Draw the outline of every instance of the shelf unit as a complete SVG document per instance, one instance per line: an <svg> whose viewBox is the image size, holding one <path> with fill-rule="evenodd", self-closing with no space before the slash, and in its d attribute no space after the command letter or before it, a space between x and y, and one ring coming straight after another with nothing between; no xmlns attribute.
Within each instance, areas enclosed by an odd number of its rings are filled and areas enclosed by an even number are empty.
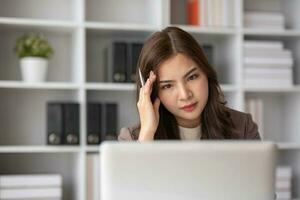
<svg viewBox="0 0 300 200"><path fill-rule="evenodd" d="M0 0L0 43L2 47L0 51L0 156L1 164L0 173L59 173L63 175L63 199L86 200L86 161L88 153L99 153L99 146L86 145L86 104L90 101L113 101L119 104L118 128L134 124L138 119L135 100L135 85L130 83L105 83L105 68L104 57L102 52L113 39L120 39L144 41L150 34L168 25L176 25L191 33L199 42L212 44L214 48L214 64L223 90L230 107L241 111L245 111L245 99L252 97L261 97L265 103L264 114L266 140L276 141L280 150L279 164L291 166L294 172L293 185L293 198L300 198L300 139L299 135L300 109L300 27L299 16L300 0L229 0L232 4L230 8L234 19L232 27L201 27L178 24L178 18L181 14L178 10L182 9L178 3L183 1L169 0L47 0L41 1L35 0ZM278 40L283 41L286 48L291 49L295 60L294 71L294 86L281 88L263 87L255 88L243 85L243 41L248 38ZM55 49L55 55L50 60L47 82L36 84L22 83L17 57L12 53L16 37L26 32L36 32L43 33L49 40ZM76 146L46 146L46 102L54 100L61 101L77 101L80 105L80 144ZM286 31L275 31L265 30L261 31L243 28L243 13L247 10L262 10L281 11L286 19Z"/></svg>

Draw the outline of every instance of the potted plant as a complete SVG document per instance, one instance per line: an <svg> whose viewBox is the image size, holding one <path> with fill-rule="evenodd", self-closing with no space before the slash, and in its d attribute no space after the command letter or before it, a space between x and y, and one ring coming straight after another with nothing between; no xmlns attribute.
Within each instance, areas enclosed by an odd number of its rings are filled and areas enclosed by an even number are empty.
<svg viewBox="0 0 300 200"><path fill-rule="evenodd" d="M53 54L53 50L49 42L45 39L43 35L37 34L25 34L18 38L16 42L15 51L17 55L20 59L20 65L22 77L24 81L29 82L41 82L46 80L46 76L48 64L48 60Z"/></svg>

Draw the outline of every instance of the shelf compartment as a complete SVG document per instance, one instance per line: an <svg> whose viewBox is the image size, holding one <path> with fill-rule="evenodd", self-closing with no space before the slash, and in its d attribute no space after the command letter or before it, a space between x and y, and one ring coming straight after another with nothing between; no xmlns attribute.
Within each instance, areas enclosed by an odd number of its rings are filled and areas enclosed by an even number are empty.
<svg viewBox="0 0 300 200"><path fill-rule="evenodd" d="M300 15L299 10L300 2L297 0L284 1L280 0L271 0L273 1L267 0L245 0L244 3L244 12L247 11L257 11L278 12L282 13L285 19L285 29L290 30L300 30L300 26L299 19ZM276 29L274 32L277 33Z"/></svg>
<svg viewBox="0 0 300 200"><path fill-rule="evenodd" d="M288 91L298 91L298 90L300 83L300 37L290 37L271 35L273 36L257 35L244 35L244 41L252 40L261 41L281 41L283 44L283 48L292 52L293 64L292 68L293 78L292 76L293 81L293 85L289 87L280 87L280 85L273 84L273 86L268 86L260 85L261 90L265 90L263 89L266 88L272 90L276 90L276 86L280 92L286 89ZM248 88L252 88L246 85L243 87Z"/></svg>
<svg viewBox="0 0 300 200"><path fill-rule="evenodd" d="M104 0L90 0L86 2L86 21L91 22L104 22L115 23L120 24L118 23L133 24L140 24L153 26L160 27L162 18L162 0L154 0L150 1L146 0L131 0L127 1L119 0L112 0L108 1Z"/></svg>
<svg viewBox="0 0 300 200"><path fill-rule="evenodd" d="M50 101L79 102L80 96L78 91L62 90L38 90L8 89L0 89L1 102L0 107L0 125L1 129L0 138L0 145L46 145L47 131L47 102Z"/></svg>
<svg viewBox="0 0 300 200"><path fill-rule="evenodd" d="M26 33L32 33L43 34L51 44L54 50L54 55L49 60L49 64L47 74L47 81L56 82L79 82L80 80L81 65L79 59L76 55L78 54L80 44L78 41L79 33L75 31L69 32L40 27L30 28L31 27L8 26L0 26L1 35L0 42L4 48L0 52L0 80L9 81L16 81L21 80L21 72L19 64L19 59L14 52L14 48L17 38Z"/></svg>
<svg viewBox="0 0 300 200"><path fill-rule="evenodd" d="M99 82L107 82L109 78L108 77L108 51L113 41L136 42L143 43L146 38L151 34L149 33L141 32L137 33L131 32L119 32L109 33L101 31L89 30L86 35L86 78L87 82L92 82L90 83Z"/></svg>
<svg viewBox="0 0 300 200"><path fill-rule="evenodd" d="M45 0L41 1L37 0L29 0L25 1L13 0L2 0L0 10L0 17L22 18L35 19L63 20L67 20L71 21L77 19L76 7L79 6L79 0Z"/></svg>
<svg viewBox="0 0 300 200"><path fill-rule="evenodd" d="M87 103L90 102L102 102L100 103L110 102L117 103L118 109L118 119L116 119L118 123L117 124L117 134L118 134L121 128L125 126L127 127L135 125L138 121L138 113L136 105L135 92L136 91L96 91L92 90L92 91L88 90L90 91L87 91Z"/></svg>
<svg viewBox="0 0 300 200"><path fill-rule="evenodd" d="M248 92L244 95L246 100L251 99L261 99L263 104L262 108L263 128L262 133L264 140L277 142L280 143L300 143L299 131L300 111L300 93L286 93L270 92L266 93L256 92Z"/></svg>
<svg viewBox="0 0 300 200"><path fill-rule="evenodd" d="M18 153L0 153L0 162L1 160L0 174L59 174L62 176L63 186L62 184L63 195L63 199L71 199L78 200L80 199L79 195L82 188L76 177L80 176L80 169L81 163L79 154L75 153Z"/></svg>
<svg viewBox="0 0 300 200"><path fill-rule="evenodd" d="M20 81L0 81L0 88L22 89L40 89L59 90L76 90L80 88L81 87L77 84L68 83L60 82L49 82L35 83L31 83Z"/></svg>

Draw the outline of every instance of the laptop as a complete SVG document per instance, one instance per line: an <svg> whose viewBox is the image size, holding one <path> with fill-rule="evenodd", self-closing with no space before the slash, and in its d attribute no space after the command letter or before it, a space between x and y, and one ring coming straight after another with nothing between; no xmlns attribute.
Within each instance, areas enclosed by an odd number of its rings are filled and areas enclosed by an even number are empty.
<svg viewBox="0 0 300 200"><path fill-rule="evenodd" d="M277 149L275 144L270 142L248 141L159 141L157 142L105 142L101 145L100 156L101 175L100 182L101 200L200 200L270 200L275 198L275 174Z"/></svg>

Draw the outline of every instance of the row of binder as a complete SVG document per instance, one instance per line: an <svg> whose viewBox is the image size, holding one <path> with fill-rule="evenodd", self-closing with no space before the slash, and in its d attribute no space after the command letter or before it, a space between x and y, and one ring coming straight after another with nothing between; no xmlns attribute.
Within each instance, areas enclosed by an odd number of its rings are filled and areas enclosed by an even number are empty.
<svg viewBox="0 0 300 200"><path fill-rule="evenodd" d="M65 102L47 102L47 144L52 145L60 145L64 144L69 145L75 145L79 144L80 138L80 127L79 123L80 119L79 104L77 103ZM100 102L91 102L87 104L87 144L100 144L101 141L106 140L115 140L117 137L118 115L118 107L116 103L108 102L104 103Z"/></svg>

